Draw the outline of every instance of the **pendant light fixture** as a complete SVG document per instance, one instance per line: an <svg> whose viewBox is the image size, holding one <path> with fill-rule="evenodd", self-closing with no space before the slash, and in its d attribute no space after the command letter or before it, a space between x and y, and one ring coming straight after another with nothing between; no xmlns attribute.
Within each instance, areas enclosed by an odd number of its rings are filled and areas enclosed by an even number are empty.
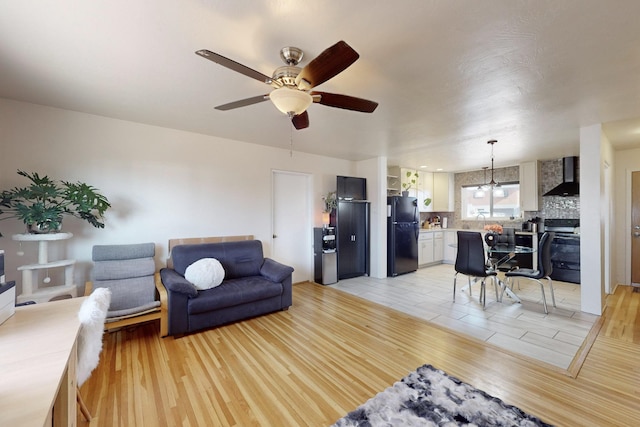
<svg viewBox="0 0 640 427"><path fill-rule="evenodd" d="M488 167L486 166L482 168L484 173L484 176L483 183L478 185L473 197L476 198L482 198L485 196L485 192L488 188L487 182L486 179L486 175Z"/></svg>
<svg viewBox="0 0 640 427"><path fill-rule="evenodd" d="M478 190L486 190L488 187L486 177L486 175L488 167L486 166L485 166L482 168L484 173L483 176L483 183L478 186Z"/></svg>
<svg viewBox="0 0 640 427"><path fill-rule="evenodd" d="M494 176L494 156L493 147L496 142L497 144L497 140L493 139L486 142L491 145L491 180L488 185L492 188L497 186L501 185L495 181Z"/></svg>
<svg viewBox="0 0 640 427"><path fill-rule="evenodd" d="M486 142L491 145L491 181L488 183L495 197L505 197L505 191L501 188L501 184L495 181L494 176L494 156L493 147L497 140L493 139Z"/></svg>

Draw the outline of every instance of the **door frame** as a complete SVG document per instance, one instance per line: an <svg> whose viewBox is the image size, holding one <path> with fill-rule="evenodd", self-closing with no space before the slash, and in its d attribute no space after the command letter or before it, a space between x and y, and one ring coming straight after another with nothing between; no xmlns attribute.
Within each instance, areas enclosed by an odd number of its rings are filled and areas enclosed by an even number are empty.
<svg viewBox="0 0 640 427"><path fill-rule="evenodd" d="M612 183L613 179L612 174L612 169L609 163L605 159L603 162L603 177L604 181L603 188L604 193L602 210L603 220L603 239L604 251L603 255L604 259L603 266L604 288L605 294L612 294L614 291L612 283L611 252L611 240L613 211L613 200L611 196Z"/></svg>

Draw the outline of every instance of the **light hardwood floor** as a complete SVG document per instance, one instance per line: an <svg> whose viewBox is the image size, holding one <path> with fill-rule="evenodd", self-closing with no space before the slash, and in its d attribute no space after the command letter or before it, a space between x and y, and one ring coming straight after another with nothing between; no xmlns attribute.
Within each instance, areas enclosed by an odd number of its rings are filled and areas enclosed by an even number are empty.
<svg viewBox="0 0 640 427"><path fill-rule="evenodd" d="M640 295L623 286L609 299L603 325L576 378L478 340L451 333L440 326L338 290L309 283L294 285L294 305L288 310L179 338L158 338L158 324L152 323L106 335L100 365L81 389L86 402L94 415L93 426L321 426L330 424L422 364L429 363L489 393L557 425L570 426L640 426L640 371L637 366L640 360L639 317ZM80 426L89 424L79 419Z"/></svg>
<svg viewBox="0 0 640 427"><path fill-rule="evenodd" d="M593 328L597 328L599 317L580 311L580 285L553 280L557 308L552 307L550 289L544 280L549 314L544 314L540 285L533 281L521 279L514 289L523 302L517 303L505 294L501 302L497 302L491 284L487 283L487 302L484 311L479 302L480 284L472 284L472 296L465 287L468 283L467 277L459 275L455 302L453 302L453 279L455 271L453 265L441 264L396 277L379 279L363 276L340 281L330 286L379 303L486 342L550 364L564 370L572 369L573 360L579 357L583 344Z"/></svg>

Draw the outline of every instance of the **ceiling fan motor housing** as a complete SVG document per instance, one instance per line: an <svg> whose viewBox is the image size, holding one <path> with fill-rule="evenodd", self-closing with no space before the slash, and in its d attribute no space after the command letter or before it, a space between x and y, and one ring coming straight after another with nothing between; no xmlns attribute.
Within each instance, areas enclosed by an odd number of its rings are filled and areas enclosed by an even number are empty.
<svg viewBox="0 0 640 427"><path fill-rule="evenodd" d="M302 49L295 47L283 47L280 52L280 56L286 64L295 66L301 61L304 55Z"/></svg>
<svg viewBox="0 0 640 427"><path fill-rule="evenodd" d="M274 72L272 76L273 81L280 83L280 86L296 87L296 78L300 72L302 68L295 66L282 66L277 68Z"/></svg>

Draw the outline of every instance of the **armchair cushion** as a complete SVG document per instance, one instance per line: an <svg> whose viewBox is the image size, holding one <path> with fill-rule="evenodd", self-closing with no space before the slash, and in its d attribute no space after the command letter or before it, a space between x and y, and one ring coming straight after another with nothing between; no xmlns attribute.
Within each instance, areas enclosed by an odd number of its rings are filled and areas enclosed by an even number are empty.
<svg viewBox="0 0 640 427"><path fill-rule="evenodd" d="M93 268L91 274L94 289L101 287L111 289L112 295L107 318L133 314L139 311L145 311L150 308L159 306L160 302L156 297L156 291L154 277L156 269L154 258L155 250L155 243L143 243L139 244L103 245L95 245L92 250Z"/></svg>
<svg viewBox="0 0 640 427"><path fill-rule="evenodd" d="M185 273L185 278L192 283L199 290L206 290L220 285L224 279L225 275L225 271L221 263L216 258L203 258L187 266Z"/></svg>
<svg viewBox="0 0 640 427"><path fill-rule="evenodd" d="M94 281L100 281L136 278L147 276L153 276L156 269L154 259L150 257L145 258L122 260L105 260L94 263L92 275Z"/></svg>
<svg viewBox="0 0 640 427"><path fill-rule="evenodd" d="M103 280L94 282L94 288L106 288L111 289L112 293L108 317L121 316L123 313L115 313L124 310L131 310L135 313L135 309L144 306L146 310L148 304L157 307L161 303L155 299L155 285L153 276L147 276L145 277L137 277L129 279L113 280Z"/></svg>

